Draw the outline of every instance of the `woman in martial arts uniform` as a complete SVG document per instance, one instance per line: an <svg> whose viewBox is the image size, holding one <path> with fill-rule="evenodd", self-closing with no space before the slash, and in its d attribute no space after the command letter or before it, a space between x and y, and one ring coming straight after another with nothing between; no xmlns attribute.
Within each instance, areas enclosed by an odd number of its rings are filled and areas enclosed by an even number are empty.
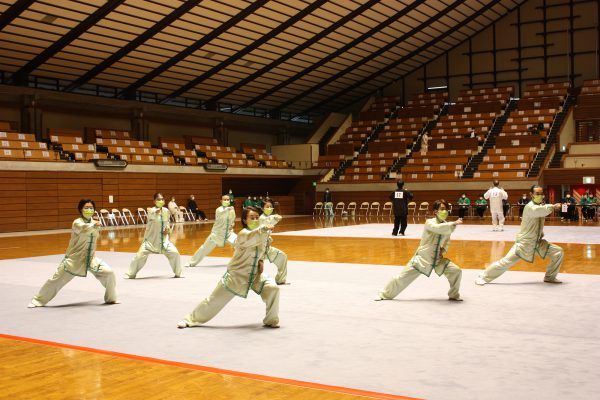
<svg viewBox="0 0 600 400"><path fill-rule="evenodd" d="M544 198L544 191L542 187L535 185L531 187L531 195L532 201L525 206L519 233L517 234L516 241L505 257L487 267L481 275L476 279L475 283L479 285L484 285L492 281L497 278L516 263L521 260L532 263L536 253L543 258L550 256L550 263L547 268L544 281L550 283L561 283L556 277L558 273L564 257L564 252L561 247L548 243L543 237L543 230L545 217L551 214L554 209L560 209L561 204L543 204Z"/></svg>
<svg viewBox="0 0 600 400"><path fill-rule="evenodd" d="M399 275L390 281L374 300L392 300L421 274L429 277L433 270L438 276L445 275L449 282L450 288L448 295L450 301L462 301L459 293L462 271L459 267L444 256L449 244L450 236L458 224L463 224L461 219L451 222L447 222L448 212L448 203L444 200L435 200L433 207L436 217L426 220L421 241L415 254Z"/></svg>
<svg viewBox="0 0 600 400"><path fill-rule="evenodd" d="M95 204L93 200L83 198L78 205L78 210L81 216L73 221L71 239L64 258L53 276L43 286L37 295L33 298L28 306L29 308L42 307L55 297L59 290L76 276L86 277L89 270L105 288L104 302L108 304L120 303L117 299L115 274L110 267L101 260L95 257L96 243L99 234L100 222L92 218L95 212Z"/></svg>
<svg viewBox="0 0 600 400"><path fill-rule="evenodd" d="M287 274L287 264L288 258L286 253L270 245L273 239L269 236L265 252L266 259L277 266L278 272L275 277L275 280L278 285L282 285L286 284ZM260 225L263 226L269 225L274 226L283 218L277 214L273 214L273 205L271 201L264 202L263 214L259 216Z"/></svg>
<svg viewBox="0 0 600 400"><path fill-rule="evenodd" d="M167 258L174 274L175 279L181 277L181 267L180 254L177 249L169 240L169 233L171 232L170 219L171 212L164 206L164 196L160 193L154 193L155 207L147 208L148 220L143 241L136 255L130 265L129 270L125 275L125 279L135 279L138 273L144 266L147 260L149 254L164 254Z"/></svg>
<svg viewBox="0 0 600 400"><path fill-rule="evenodd" d="M236 217L234 207L230 205L230 198L227 194L222 196L221 201L222 205L215 210L215 220L211 232L201 247L196 252L185 267L196 267L202 260L206 256L216 247L224 247L225 244L233 245L235 241L235 234L233 231Z"/></svg>
<svg viewBox="0 0 600 400"><path fill-rule="evenodd" d="M242 210L242 222L243 228L238 234L234 246L234 254L228 265L227 270L211 294L200 303L193 311L177 324L178 328L183 328L202 325L210 320L232 299L236 296L246 298L250 289L261 296L266 305L266 314L263 320L264 327L279 328L279 288L274 281L263 274L263 265L261 258L265 251L265 247L273 225L260 225L258 208L248 207Z"/></svg>

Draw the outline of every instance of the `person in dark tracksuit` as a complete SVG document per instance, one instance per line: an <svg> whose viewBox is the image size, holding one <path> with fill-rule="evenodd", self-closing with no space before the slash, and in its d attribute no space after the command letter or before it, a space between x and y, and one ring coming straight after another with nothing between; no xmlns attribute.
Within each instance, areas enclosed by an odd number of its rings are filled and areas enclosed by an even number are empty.
<svg viewBox="0 0 600 400"><path fill-rule="evenodd" d="M394 226L392 234L393 236L397 236L398 232L403 236L405 235L405 231L407 227L408 203L412 200L413 196L412 193L404 189L403 190L404 183L401 179L397 183L398 189L389 195L391 200L392 200L395 218L394 221Z"/></svg>

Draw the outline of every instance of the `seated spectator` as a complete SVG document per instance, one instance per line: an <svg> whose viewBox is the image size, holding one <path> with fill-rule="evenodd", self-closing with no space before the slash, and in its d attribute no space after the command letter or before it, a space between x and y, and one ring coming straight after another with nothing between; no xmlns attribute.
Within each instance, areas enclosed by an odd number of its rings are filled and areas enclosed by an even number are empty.
<svg viewBox="0 0 600 400"><path fill-rule="evenodd" d="M487 202L484 198L482 194L478 197L480 198L475 201L476 211L480 219L483 219L485 211L487 207Z"/></svg>
<svg viewBox="0 0 600 400"><path fill-rule="evenodd" d="M521 198L520 198L518 202L519 208L519 218L522 219L522 216L525 205L528 204L529 200L527 196L527 194L523 194Z"/></svg>
<svg viewBox="0 0 600 400"><path fill-rule="evenodd" d="M188 200L187 207L191 212L194 216L195 221L208 221L204 212L198 208L194 195L190 195L189 199Z"/></svg>
<svg viewBox="0 0 600 400"><path fill-rule="evenodd" d="M175 222L182 222L184 221L183 214L176 203L174 197L170 197L172 198L168 204L168 208Z"/></svg>
<svg viewBox="0 0 600 400"><path fill-rule="evenodd" d="M254 203L251 196L249 194L247 198L247 199L244 200L243 204L243 208L248 208L246 207L254 206Z"/></svg>
<svg viewBox="0 0 600 400"><path fill-rule="evenodd" d="M465 193L462 193L461 197L459 198L457 202L459 206L459 217L460 219L464 219L466 215L471 204L471 200L467 197Z"/></svg>
<svg viewBox="0 0 600 400"><path fill-rule="evenodd" d="M576 202L574 198L568 193L567 192L562 199L561 218L562 221L566 220L571 221L573 220L575 212Z"/></svg>

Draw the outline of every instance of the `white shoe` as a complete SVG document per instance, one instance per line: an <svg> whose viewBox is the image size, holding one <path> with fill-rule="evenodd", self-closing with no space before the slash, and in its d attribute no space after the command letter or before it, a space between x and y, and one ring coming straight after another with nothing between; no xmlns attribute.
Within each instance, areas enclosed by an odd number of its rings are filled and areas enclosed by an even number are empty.
<svg viewBox="0 0 600 400"><path fill-rule="evenodd" d="M44 306L39 306L35 304L32 302L31 302L26 306L29 308L33 308L42 307Z"/></svg>
<svg viewBox="0 0 600 400"><path fill-rule="evenodd" d="M189 327L188 323L184 320L182 320L177 323L177 328L182 329Z"/></svg>
<svg viewBox="0 0 600 400"><path fill-rule="evenodd" d="M494 232L498 230L497 227L493 227L493 230Z"/></svg>
<svg viewBox="0 0 600 400"><path fill-rule="evenodd" d="M479 277L475 280L475 284L482 286L488 283L481 277Z"/></svg>
<svg viewBox="0 0 600 400"><path fill-rule="evenodd" d="M499 231L504 231L503 227L501 226L499 229Z"/></svg>
<svg viewBox="0 0 600 400"><path fill-rule="evenodd" d="M186 264L185 263L184 268L191 268L192 266L188 263L189 264Z"/></svg>
<svg viewBox="0 0 600 400"><path fill-rule="evenodd" d="M124 275L124 279L135 279L135 277L131 277L129 274L125 273Z"/></svg>

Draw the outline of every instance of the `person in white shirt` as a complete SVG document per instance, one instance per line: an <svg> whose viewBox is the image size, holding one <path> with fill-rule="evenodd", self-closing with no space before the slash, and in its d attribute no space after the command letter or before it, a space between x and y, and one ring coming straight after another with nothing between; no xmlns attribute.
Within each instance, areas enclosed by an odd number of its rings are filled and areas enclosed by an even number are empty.
<svg viewBox="0 0 600 400"><path fill-rule="evenodd" d="M493 183L494 186L487 191L484 195L484 198L489 201L489 206L492 217L493 231L503 231L503 227L505 219L503 209L503 200L508 200L508 195L505 190L499 187L499 181L495 180Z"/></svg>
<svg viewBox="0 0 600 400"><path fill-rule="evenodd" d="M170 197L172 198L168 204L168 208L175 222L183 222L184 220L183 214L179 208L179 206L177 205L174 197Z"/></svg>

